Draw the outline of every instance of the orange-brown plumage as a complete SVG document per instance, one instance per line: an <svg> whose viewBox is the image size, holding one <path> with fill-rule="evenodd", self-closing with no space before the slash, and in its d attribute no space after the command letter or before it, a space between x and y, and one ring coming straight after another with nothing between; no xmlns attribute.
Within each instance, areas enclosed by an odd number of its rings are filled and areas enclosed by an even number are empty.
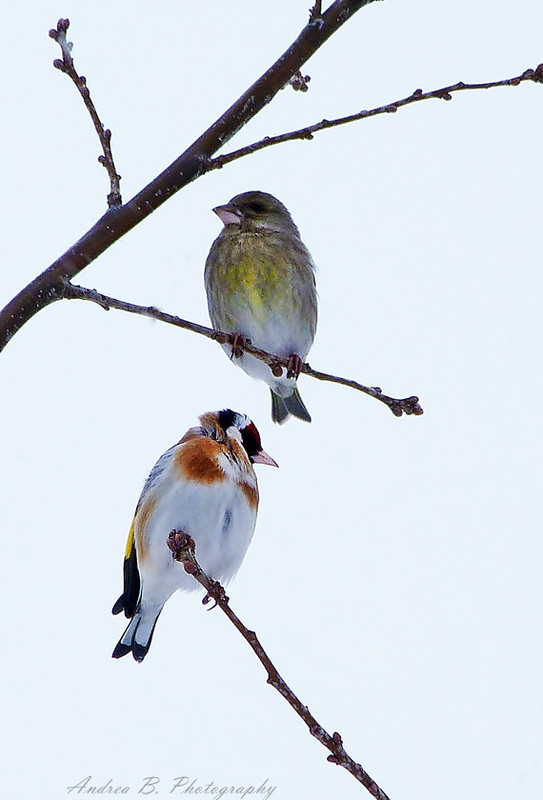
<svg viewBox="0 0 543 800"><path fill-rule="evenodd" d="M205 484L220 483L226 479L225 473L217 459L221 446L218 442L210 438L204 438L200 436L185 441L175 457L175 464L185 479Z"/></svg>
<svg viewBox="0 0 543 800"><path fill-rule="evenodd" d="M250 507L256 511L259 501L259 497L258 488L247 483L245 481L239 485Z"/></svg>

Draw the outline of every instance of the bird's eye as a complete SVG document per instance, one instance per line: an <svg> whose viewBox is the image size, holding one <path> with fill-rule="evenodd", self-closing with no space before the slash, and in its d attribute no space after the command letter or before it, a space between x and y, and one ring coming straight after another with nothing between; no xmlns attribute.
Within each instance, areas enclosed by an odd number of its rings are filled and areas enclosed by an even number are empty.
<svg viewBox="0 0 543 800"><path fill-rule="evenodd" d="M252 202L247 205L247 209L251 212L257 214L265 213L266 209L263 203L259 202L255 201L257 202Z"/></svg>
<svg viewBox="0 0 543 800"><path fill-rule="evenodd" d="M242 443L249 457L254 456L262 450L262 447L260 435L254 423L251 422L241 430Z"/></svg>

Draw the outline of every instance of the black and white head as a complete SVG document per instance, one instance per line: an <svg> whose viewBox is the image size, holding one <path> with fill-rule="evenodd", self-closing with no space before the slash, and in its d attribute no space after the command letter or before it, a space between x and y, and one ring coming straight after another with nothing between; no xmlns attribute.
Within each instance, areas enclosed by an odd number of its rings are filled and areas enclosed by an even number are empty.
<svg viewBox="0 0 543 800"><path fill-rule="evenodd" d="M252 464L258 463L278 467L277 462L263 450L259 432L255 425L247 415L228 409L215 412L209 412L200 416L200 421L205 432L212 437L227 444L231 441L235 441L241 446Z"/></svg>

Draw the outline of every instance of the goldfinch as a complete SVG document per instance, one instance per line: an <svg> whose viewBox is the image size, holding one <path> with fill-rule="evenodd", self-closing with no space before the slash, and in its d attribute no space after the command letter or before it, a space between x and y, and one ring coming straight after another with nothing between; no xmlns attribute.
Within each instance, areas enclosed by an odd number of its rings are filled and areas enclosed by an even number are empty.
<svg viewBox="0 0 543 800"><path fill-rule="evenodd" d="M204 572L214 580L226 582L234 576L241 564L251 540L255 526L259 499L257 480L253 464L278 465L263 449L258 430L248 417L228 409L222 411L205 413L200 418L200 426L189 429L179 442L162 455L151 471L138 501L125 552L123 593L113 606L113 614L123 612L131 620L113 652L113 658L119 658L131 652L136 661L141 662L148 652L157 620L166 601L178 589L189 591L199 588L198 583L173 556L168 544L168 537L172 530L182 531L192 537L196 545L195 555Z"/></svg>
<svg viewBox="0 0 543 800"><path fill-rule="evenodd" d="M271 390L273 421L283 423L292 415L309 422L311 418L298 392L296 380L314 339L317 321L317 297L313 261L288 210L277 198L260 191L250 191L236 196L227 203L213 209L225 226L211 248L205 266L205 284L210 318L215 328L234 335L234 343L224 345L225 352L248 374L267 383ZM250 340L254 346L289 360L289 367L276 377L267 364L236 347L245 339Z"/></svg>

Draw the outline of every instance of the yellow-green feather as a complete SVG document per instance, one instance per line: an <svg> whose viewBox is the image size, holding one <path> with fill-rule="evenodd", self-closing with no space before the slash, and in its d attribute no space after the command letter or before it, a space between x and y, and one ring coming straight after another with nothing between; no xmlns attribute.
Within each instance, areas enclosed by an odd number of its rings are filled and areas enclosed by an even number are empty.
<svg viewBox="0 0 543 800"><path fill-rule="evenodd" d="M225 326L236 327L238 301L250 305L251 312L258 321L264 322L271 307L276 312L287 314L296 313L303 302L303 294L301 288L306 280L315 281L305 249L299 241L272 234L244 234L235 238L222 238L215 242L208 261L208 279L218 315ZM237 301L232 307L232 301L235 296ZM300 246L304 252L299 252Z"/></svg>

